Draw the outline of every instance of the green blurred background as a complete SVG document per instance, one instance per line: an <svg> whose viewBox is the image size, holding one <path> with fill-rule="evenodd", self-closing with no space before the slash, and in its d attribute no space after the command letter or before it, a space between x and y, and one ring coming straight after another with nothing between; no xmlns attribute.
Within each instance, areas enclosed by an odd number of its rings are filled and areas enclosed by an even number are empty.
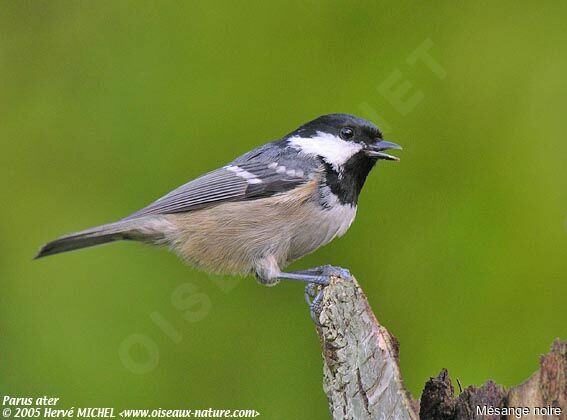
<svg viewBox="0 0 567 420"><path fill-rule="evenodd" d="M112 406L119 408L254 408L266 418L289 419L328 418L319 345L298 283L262 288L254 280L212 277L182 265L171 253L132 243L121 243L31 262L41 243L67 232L118 219L149 203L172 188L324 113L349 112L382 123L387 137L405 146L400 164L383 164L371 174L362 196L356 221L346 236L292 266L296 269L330 263L350 268L364 288L378 317L401 341L401 367L407 386L417 398L425 381L445 367L465 385L481 383L490 378L507 386L519 383L538 368L538 355L547 351L554 337L567 337L567 171L566 167L567 51L567 4L422 2L279 2L3 1L0 7L0 118L2 203L0 207L0 393L21 396L53 395L61 397L61 407ZM419 47L428 47L437 67L411 57ZM411 84L399 104L389 92ZM135 341L142 335L146 347Z"/></svg>

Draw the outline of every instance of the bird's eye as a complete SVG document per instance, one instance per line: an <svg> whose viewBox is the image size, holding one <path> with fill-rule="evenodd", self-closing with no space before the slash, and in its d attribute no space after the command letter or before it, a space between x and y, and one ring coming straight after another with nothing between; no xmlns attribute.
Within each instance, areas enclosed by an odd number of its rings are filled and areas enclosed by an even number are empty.
<svg viewBox="0 0 567 420"><path fill-rule="evenodd" d="M340 131L340 137L345 140L347 140L351 139L354 135L354 130L350 127L343 127Z"/></svg>

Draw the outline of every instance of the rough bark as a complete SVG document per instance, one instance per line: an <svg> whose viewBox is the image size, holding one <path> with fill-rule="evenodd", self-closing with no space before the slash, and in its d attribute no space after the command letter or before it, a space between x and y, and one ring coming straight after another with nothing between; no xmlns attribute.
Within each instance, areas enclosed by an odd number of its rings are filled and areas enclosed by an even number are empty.
<svg viewBox="0 0 567 420"><path fill-rule="evenodd" d="M536 420L545 419L567 419L567 342L562 342L557 339L551 346L551 350L547 355L540 357L540 369L525 382L508 390L490 381L480 387L469 386L456 398L447 370L443 369L438 377L429 379L422 393L420 415L422 420L474 419L493 420L504 418L523 418ZM482 409L486 406L499 411L494 414L483 414ZM477 406L482 410L479 414ZM508 413L507 409L515 410Z"/></svg>
<svg viewBox="0 0 567 420"><path fill-rule="evenodd" d="M425 385L420 402L414 401L404 387L398 364L398 341L378 322L363 292L354 278L344 279L336 277L324 291L317 331L321 342L324 364L323 388L327 395L331 413L334 419L373 419L452 420L517 418L536 419L556 419L567 420L567 342L554 341L550 353L540 358L540 369L525 382L508 390L490 380L481 387L469 386L456 397L447 369L443 369L437 377L429 379ZM530 410L518 417L518 408ZM480 414L477 407L488 410ZM535 408L543 410L540 414Z"/></svg>
<svg viewBox="0 0 567 420"><path fill-rule="evenodd" d="M324 362L324 389L327 395L332 416L336 419L386 419L415 420L417 416L412 399L403 386L398 364L398 342L376 319L363 292L354 278L346 279L333 278L330 285L325 288L319 320L320 324L317 328L322 347Z"/></svg>

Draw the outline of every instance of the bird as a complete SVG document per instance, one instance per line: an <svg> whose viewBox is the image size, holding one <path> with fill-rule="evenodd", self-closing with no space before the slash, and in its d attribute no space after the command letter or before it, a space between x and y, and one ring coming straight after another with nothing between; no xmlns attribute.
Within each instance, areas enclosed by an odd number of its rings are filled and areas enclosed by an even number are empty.
<svg viewBox="0 0 567 420"><path fill-rule="evenodd" d="M115 222L65 235L42 246L36 258L121 240L132 240L170 248L190 265L210 273L236 275L254 275L262 285L273 286L284 280L307 282L306 296L314 317L321 300L321 290L334 275L344 275L345 270L330 265L294 272L282 271L286 266L346 233L354 220L361 191L370 172L379 160L398 161L398 157L384 152L391 149L402 150L398 144L385 140L379 128L371 122L352 115L336 113L321 116L300 126L285 136L245 153L228 164L184 184L143 208Z"/></svg>

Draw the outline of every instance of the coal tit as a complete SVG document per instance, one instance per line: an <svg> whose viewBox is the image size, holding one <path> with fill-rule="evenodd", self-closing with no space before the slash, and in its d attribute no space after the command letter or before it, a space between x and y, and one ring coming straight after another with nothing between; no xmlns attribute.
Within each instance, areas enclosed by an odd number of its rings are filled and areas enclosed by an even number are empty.
<svg viewBox="0 0 567 420"><path fill-rule="evenodd" d="M229 274L254 274L261 284L273 285L282 280L296 280L314 284L326 285L332 272L323 268L288 273L281 271L283 267L339 237L347 231L355 217L359 195L369 173L378 160L399 160L385 151L389 149L402 149L397 144L383 140L381 131L373 124L355 116L343 114L329 114L306 123L282 138L250 151L223 167L208 173L179 187L146 207L116 222L67 235L48 243L41 248L36 258L119 240L135 240L156 245L166 245L189 263L207 272Z"/></svg>

